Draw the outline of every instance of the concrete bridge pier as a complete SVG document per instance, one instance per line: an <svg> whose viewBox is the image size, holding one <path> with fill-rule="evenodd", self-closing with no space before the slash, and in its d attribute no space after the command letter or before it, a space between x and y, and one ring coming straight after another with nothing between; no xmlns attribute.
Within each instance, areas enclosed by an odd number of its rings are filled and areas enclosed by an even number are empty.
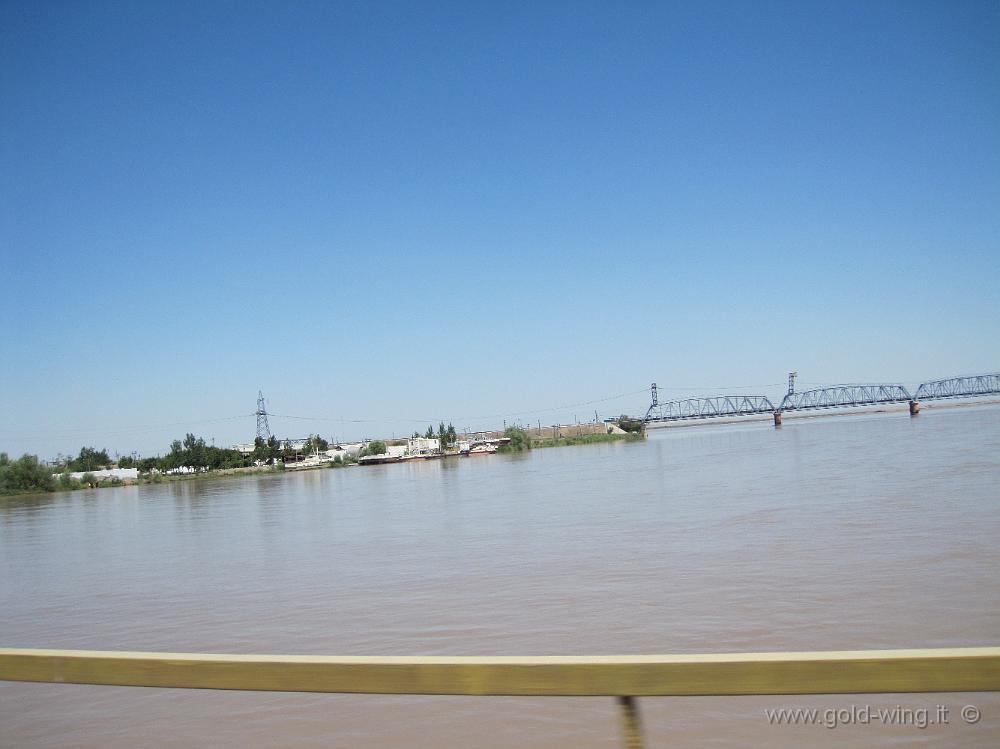
<svg viewBox="0 0 1000 749"><path fill-rule="evenodd" d="M774 427L780 427L782 424L782 415L781 411L775 411L773 414Z"/></svg>
<svg viewBox="0 0 1000 749"><path fill-rule="evenodd" d="M909 412L910 416L915 416L919 414L920 408L920 403L915 400L909 400Z"/></svg>

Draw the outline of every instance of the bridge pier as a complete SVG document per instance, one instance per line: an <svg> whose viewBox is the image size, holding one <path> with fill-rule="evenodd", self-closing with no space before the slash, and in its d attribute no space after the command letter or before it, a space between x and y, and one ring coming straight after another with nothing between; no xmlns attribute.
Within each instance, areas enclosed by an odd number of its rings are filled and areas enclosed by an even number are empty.
<svg viewBox="0 0 1000 749"><path fill-rule="evenodd" d="M781 411L775 411L773 414L774 427L780 427L782 424L782 415Z"/></svg>
<svg viewBox="0 0 1000 749"><path fill-rule="evenodd" d="M910 416L915 416L919 414L920 408L920 403L915 400L909 400L909 412Z"/></svg>

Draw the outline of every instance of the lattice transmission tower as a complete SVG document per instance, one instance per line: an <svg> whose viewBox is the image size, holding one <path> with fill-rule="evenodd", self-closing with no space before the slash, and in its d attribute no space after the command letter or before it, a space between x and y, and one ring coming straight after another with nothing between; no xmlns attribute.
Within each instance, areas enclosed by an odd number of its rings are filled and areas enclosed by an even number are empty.
<svg viewBox="0 0 1000 749"><path fill-rule="evenodd" d="M271 436L264 397L261 390L258 395L256 415L257 421L256 436L265 442L267 442Z"/></svg>

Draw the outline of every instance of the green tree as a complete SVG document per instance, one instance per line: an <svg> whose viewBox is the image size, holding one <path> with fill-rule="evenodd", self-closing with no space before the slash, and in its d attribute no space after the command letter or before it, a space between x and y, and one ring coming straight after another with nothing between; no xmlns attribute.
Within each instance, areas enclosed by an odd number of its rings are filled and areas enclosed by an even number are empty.
<svg viewBox="0 0 1000 749"><path fill-rule="evenodd" d="M272 434L266 442L258 436L254 443L255 446L251 458L253 462L261 462L267 464L273 464L274 460L279 456L280 452L278 440Z"/></svg>
<svg viewBox="0 0 1000 749"><path fill-rule="evenodd" d="M433 439L434 437L434 431L433 426L428 426L426 433L424 435L425 438L429 439Z"/></svg>
<svg viewBox="0 0 1000 749"><path fill-rule="evenodd" d="M19 494L33 492L46 492L53 491L57 485L51 468L41 463L36 456L27 454L16 460L11 460L6 453L0 453L0 494Z"/></svg>
<svg viewBox="0 0 1000 749"><path fill-rule="evenodd" d="M257 436L254 441L254 448L250 457L253 462L261 462L265 463L269 462L272 458L268 444L259 436Z"/></svg>
<svg viewBox="0 0 1000 749"><path fill-rule="evenodd" d="M388 450L386 442L379 440L373 440L368 443L362 451L362 455L369 456L382 455L387 453Z"/></svg>
<svg viewBox="0 0 1000 749"><path fill-rule="evenodd" d="M92 447L82 447L77 458L69 463L71 470L78 472L99 470L109 465L111 461L106 449L103 449L99 451Z"/></svg>
<svg viewBox="0 0 1000 749"><path fill-rule="evenodd" d="M185 465L185 460L186 456L182 442L178 440L171 441L170 452L157 460L157 467L164 471L173 469Z"/></svg>
<svg viewBox="0 0 1000 749"><path fill-rule="evenodd" d="M80 481L72 477L71 473L68 470L59 475L58 482L58 488L65 490L79 489L81 485Z"/></svg>
<svg viewBox="0 0 1000 749"><path fill-rule="evenodd" d="M644 425L642 420L628 416L623 414L618 418L617 423L620 429L630 433L637 433L642 431Z"/></svg>
<svg viewBox="0 0 1000 749"><path fill-rule="evenodd" d="M313 435L311 434L308 439L305 447L308 452L325 452L329 447L329 442L321 437L320 435Z"/></svg>
<svg viewBox="0 0 1000 749"><path fill-rule="evenodd" d="M195 435L188 433L185 437L182 444L185 458L185 464L194 467L207 467L206 452L206 445L204 439L195 437Z"/></svg>
<svg viewBox="0 0 1000 749"><path fill-rule="evenodd" d="M449 423L445 433L445 436L448 446L452 446L457 443L457 433L453 425Z"/></svg>
<svg viewBox="0 0 1000 749"><path fill-rule="evenodd" d="M509 442L501 446L500 450L504 452L518 452L531 449L531 440L526 431L517 427L508 427L504 432L504 437L509 439Z"/></svg>
<svg viewBox="0 0 1000 749"><path fill-rule="evenodd" d="M292 439L287 438L280 443L283 446L280 451L280 456L283 461L295 461L297 457L297 450L292 445Z"/></svg>

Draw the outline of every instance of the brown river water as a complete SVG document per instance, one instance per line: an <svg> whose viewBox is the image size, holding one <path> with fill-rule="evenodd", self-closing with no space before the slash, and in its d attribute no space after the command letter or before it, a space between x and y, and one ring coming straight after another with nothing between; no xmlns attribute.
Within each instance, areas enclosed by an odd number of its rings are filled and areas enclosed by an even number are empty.
<svg viewBox="0 0 1000 749"><path fill-rule="evenodd" d="M538 450L523 454L197 481L0 500L0 646L221 653L442 655L633 654L979 646L1000 643L1000 406L932 410L918 416L875 414L787 422L780 430L762 423L659 430L646 441ZM0 682L0 747L618 747L622 742L612 698L402 697L201 691ZM639 702L650 747L977 747L1000 746L1000 694L643 698ZM771 725L764 710L791 707L862 710L949 708L949 722L935 725ZM970 704L981 710L978 723L965 723L959 711Z"/></svg>

